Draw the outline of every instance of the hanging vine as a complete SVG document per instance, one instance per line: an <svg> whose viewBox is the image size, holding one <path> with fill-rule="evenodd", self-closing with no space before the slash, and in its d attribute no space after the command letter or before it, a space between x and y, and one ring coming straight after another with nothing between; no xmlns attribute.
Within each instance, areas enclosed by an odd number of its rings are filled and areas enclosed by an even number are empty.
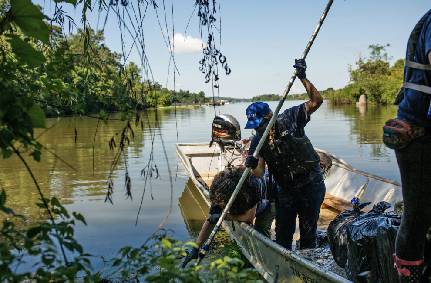
<svg viewBox="0 0 431 283"><path fill-rule="evenodd" d="M199 25L201 33L201 37L206 33L206 44L203 48L203 56L199 63L199 69L204 75L205 83L211 82L214 88L219 88L219 82L220 78L219 67L223 70L226 75L231 74L231 69L228 64L226 57L220 50L216 41L216 35L219 34L220 41L219 44L221 44L221 22L218 28L217 25L217 15L219 7L217 5L215 0L196 0L196 4L198 8L198 12L197 15L199 19Z"/></svg>

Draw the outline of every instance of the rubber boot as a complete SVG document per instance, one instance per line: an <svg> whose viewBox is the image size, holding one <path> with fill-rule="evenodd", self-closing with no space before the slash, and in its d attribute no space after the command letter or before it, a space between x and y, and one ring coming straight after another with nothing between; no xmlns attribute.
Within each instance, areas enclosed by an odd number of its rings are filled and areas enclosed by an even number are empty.
<svg viewBox="0 0 431 283"><path fill-rule="evenodd" d="M426 282L423 277L424 261L423 259L412 261L405 260L398 258L395 254L393 255L394 261L394 266L397 270L399 277L399 282L402 283L422 283Z"/></svg>

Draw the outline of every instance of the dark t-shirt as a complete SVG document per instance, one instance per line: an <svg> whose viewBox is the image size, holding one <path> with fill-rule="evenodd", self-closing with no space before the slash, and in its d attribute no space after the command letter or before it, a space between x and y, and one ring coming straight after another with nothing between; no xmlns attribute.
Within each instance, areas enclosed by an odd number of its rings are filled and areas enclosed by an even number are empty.
<svg viewBox="0 0 431 283"><path fill-rule="evenodd" d="M409 89L405 89L405 94L404 99L400 102L398 112L398 118L424 127L431 128L431 120L427 118L427 113L430 106L430 95L427 95L415 90ZM414 61L423 64L430 64L428 57L428 55L431 50L431 14L426 21L421 32L416 48ZM428 72L418 69L411 69L412 76L404 79L409 82L421 85L431 86L431 76L429 70ZM403 74L406 76L406 67Z"/></svg>
<svg viewBox="0 0 431 283"><path fill-rule="evenodd" d="M279 115L277 119L277 123L282 124L284 129L287 133L296 137L301 137L305 136L305 132L304 128L310 120L310 117L307 112L305 107L305 103L301 103L303 104L286 109L283 113ZM288 186L292 188L301 187L307 184L313 180L322 173L318 163L316 166L308 175L299 176L295 178L293 183L289 184L279 184L282 186ZM256 159L252 156L258 144L260 139L260 135L256 134L252 139L246 163L246 166L252 167L253 169L257 166L251 166L252 163L257 164Z"/></svg>

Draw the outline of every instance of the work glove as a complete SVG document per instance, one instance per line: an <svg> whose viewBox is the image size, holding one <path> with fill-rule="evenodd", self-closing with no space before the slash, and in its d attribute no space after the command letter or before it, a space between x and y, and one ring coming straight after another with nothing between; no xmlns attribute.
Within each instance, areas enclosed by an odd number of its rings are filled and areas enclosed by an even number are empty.
<svg viewBox="0 0 431 283"><path fill-rule="evenodd" d="M306 78L306 68L307 68L306 64L305 59L295 59L295 65L292 66L296 69L296 76L301 80Z"/></svg>
<svg viewBox="0 0 431 283"><path fill-rule="evenodd" d="M245 164L246 167L253 169L255 169L258 165L259 160L253 156L251 155L247 157Z"/></svg>
<svg viewBox="0 0 431 283"><path fill-rule="evenodd" d="M207 221L211 224L215 225L218 221L221 216L221 213L212 213L214 214L210 214L207 219Z"/></svg>
<svg viewBox="0 0 431 283"><path fill-rule="evenodd" d="M256 149L257 145L258 145L258 141L255 140L255 138L252 138L248 152L249 155L248 155L246 159L245 166L249 168L254 169L258 166L258 162L259 160L252 155Z"/></svg>
<svg viewBox="0 0 431 283"><path fill-rule="evenodd" d="M190 261L198 258L199 252L199 248L193 247L193 248L186 251L186 256L185 256L181 266L183 268L185 268Z"/></svg>

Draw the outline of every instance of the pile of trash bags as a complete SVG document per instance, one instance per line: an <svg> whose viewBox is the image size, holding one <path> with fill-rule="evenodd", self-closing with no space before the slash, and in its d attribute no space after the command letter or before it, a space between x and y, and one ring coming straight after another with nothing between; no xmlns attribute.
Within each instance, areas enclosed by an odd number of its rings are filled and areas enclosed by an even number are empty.
<svg viewBox="0 0 431 283"><path fill-rule="evenodd" d="M393 266L393 259L392 255L395 250L395 241L398 229L401 222L401 217L397 214L393 212L384 212L392 206L386 202L378 202L370 211L365 213L363 209L371 203L355 204L353 209L344 211L333 220L328 227L327 233L329 244L334 260L339 266L344 268L349 279L355 282L398 282L397 272Z"/></svg>

